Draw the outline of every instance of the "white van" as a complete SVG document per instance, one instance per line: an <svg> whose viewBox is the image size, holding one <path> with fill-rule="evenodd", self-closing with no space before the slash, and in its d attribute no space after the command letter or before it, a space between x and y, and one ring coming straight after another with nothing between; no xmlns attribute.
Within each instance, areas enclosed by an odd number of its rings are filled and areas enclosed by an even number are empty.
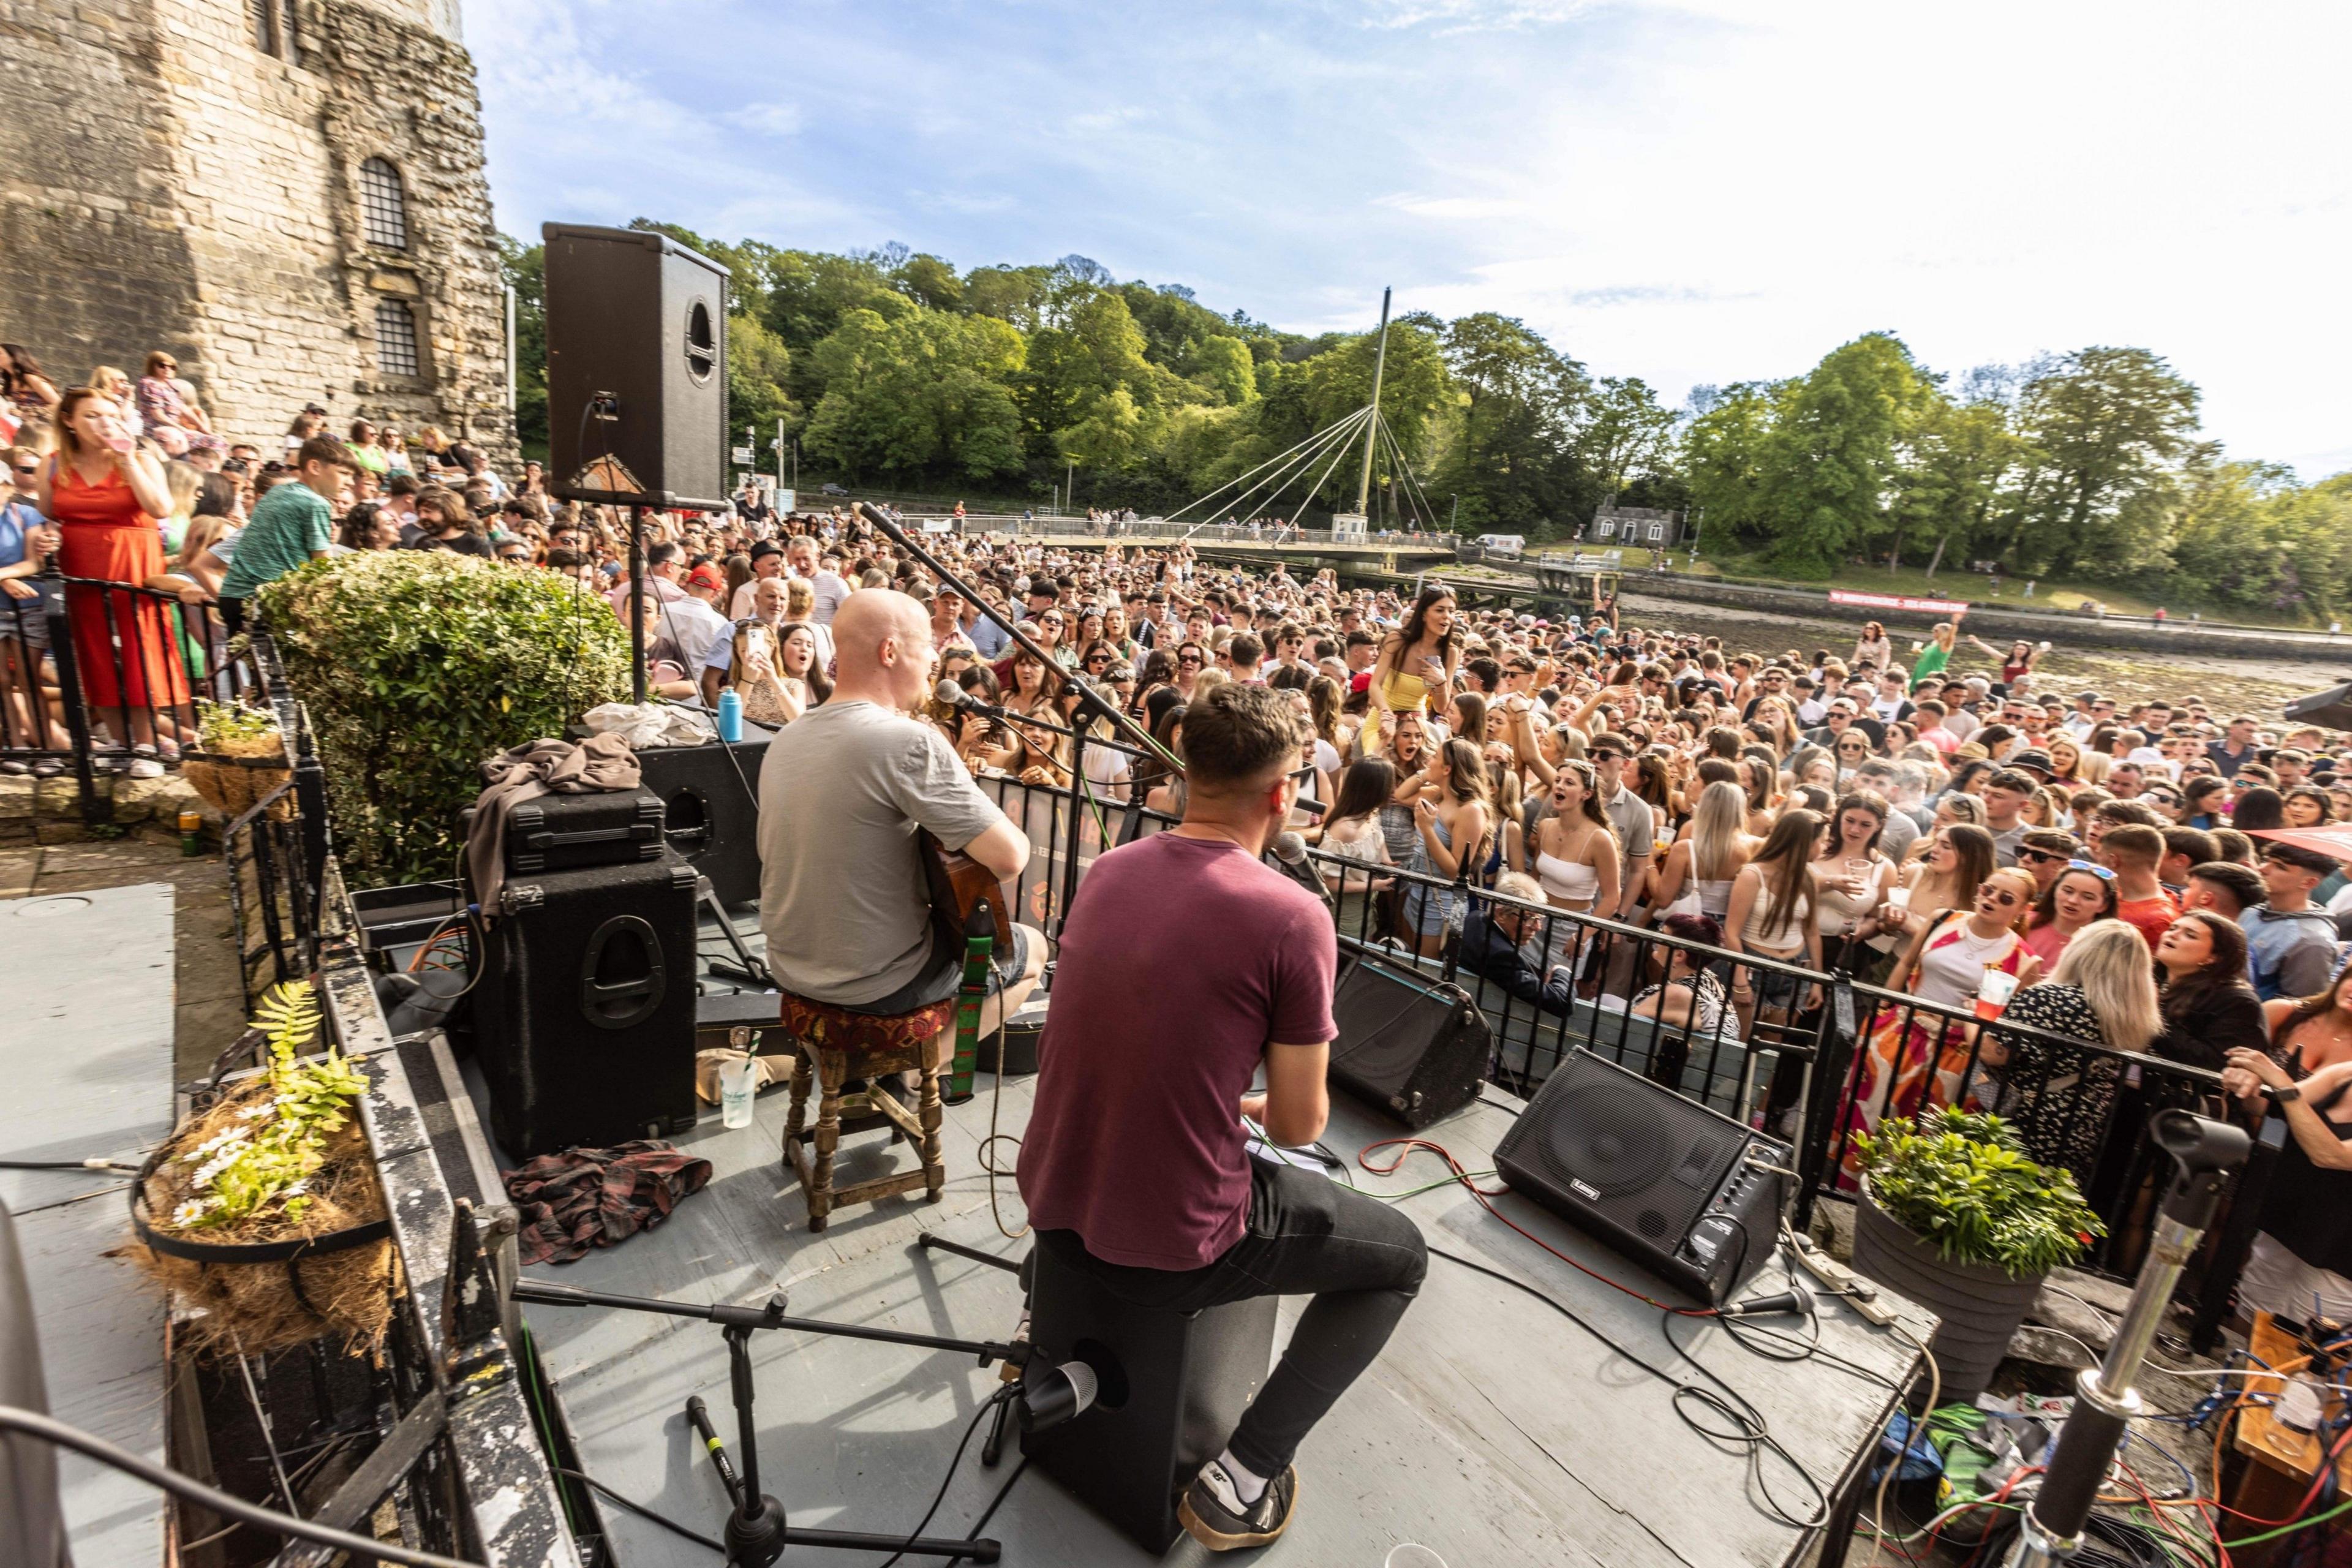
<svg viewBox="0 0 2352 1568"><path fill-rule="evenodd" d="M1489 552L1511 555L1523 553L1525 547L1524 535L1488 533L1477 536L1476 542Z"/></svg>

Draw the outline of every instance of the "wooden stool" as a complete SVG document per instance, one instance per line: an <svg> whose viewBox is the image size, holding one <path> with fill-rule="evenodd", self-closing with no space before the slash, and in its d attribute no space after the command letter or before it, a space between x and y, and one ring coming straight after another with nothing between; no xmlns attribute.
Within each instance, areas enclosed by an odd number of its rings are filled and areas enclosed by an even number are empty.
<svg viewBox="0 0 2352 1568"><path fill-rule="evenodd" d="M953 996L908 1015L881 1017L848 1012L788 994L783 994L780 1027L790 1038L794 1062L783 1151L807 1201L811 1231L823 1232L834 1209L923 1188L928 1202L940 1202L946 1180L941 1137L941 1042L953 1043L955 1000ZM845 1116L878 1115L919 1147L920 1166L835 1191L832 1172ZM920 1073L920 1097L914 1111L874 1086L877 1078L910 1070ZM811 1079L821 1090L810 1149L803 1145ZM857 1095L844 1096L843 1086L849 1079L863 1079L868 1087Z"/></svg>

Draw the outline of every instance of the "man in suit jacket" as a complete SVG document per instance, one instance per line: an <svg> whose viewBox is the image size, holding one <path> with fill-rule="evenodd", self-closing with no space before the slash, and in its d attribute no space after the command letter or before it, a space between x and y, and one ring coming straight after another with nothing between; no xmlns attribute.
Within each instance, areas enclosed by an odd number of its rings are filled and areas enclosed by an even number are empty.
<svg viewBox="0 0 2352 1568"><path fill-rule="evenodd" d="M1475 906L1465 918L1459 943L1457 968L1475 974L1546 1012L1566 1016L1576 1003L1572 974L1566 964L1552 964L1546 973L1544 960L1574 952L1572 940L1548 947L1544 941L1548 919L1507 905ZM1525 873L1508 872L1496 879L1496 891L1539 907L1546 900L1540 884Z"/></svg>

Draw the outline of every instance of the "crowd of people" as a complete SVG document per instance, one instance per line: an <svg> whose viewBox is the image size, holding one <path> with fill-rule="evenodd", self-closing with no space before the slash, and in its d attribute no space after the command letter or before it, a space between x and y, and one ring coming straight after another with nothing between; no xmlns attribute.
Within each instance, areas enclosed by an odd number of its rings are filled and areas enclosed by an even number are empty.
<svg viewBox="0 0 2352 1568"><path fill-rule="evenodd" d="M2352 931L2352 886L2334 854L2268 834L2352 820L2352 750L2331 733L2215 710L2197 697L2138 702L2037 688L2037 646L1991 647L1939 626L1901 661L1885 627L1865 626L1852 649L1727 650L1717 638L1621 625L1615 613L1559 618L1465 609L1441 581L1414 596L1200 562L1185 545L1070 550L1001 538L935 537L929 547L993 610L1018 624L1045 658L1017 646L962 595L851 515L790 520L772 592L754 569L752 618L702 660L712 688L746 647L751 680L780 687L772 713L821 704L827 622L848 591L890 587L925 607L940 676L996 714L930 700L924 710L968 771L1066 788L1083 677L1153 737L1155 749L1128 748L1097 719L1082 768L1089 793L1181 816L1188 784L1158 753L1184 754L1184 718L1221 685L1265 686L1290 706L1302 732L1302 794L1322 808L1307 822L1349 934L1506 980L1549 1011L1616 989L1635 1011L1741 1037L1804 1025L1825 1002L1818 976L1847 974L1916 1003L1871 1008L1839 1112L1850 1131L1945 1103L2032 1116L2042 1153L2095 1183L2114 1117L2151 1104L2118 1056L2047 1061L2046 1035L2213 1071L2224 1100L2255 1121L2297 1080L2320 1117L2286 1145L2244 1287L2256 1303L2352 1305L2352 1231L2312 1214L2352 1214L2337 1100L2352 1074L2352 978L2338 984ZM1661 946L1632 974L1550 911L1658 928L1687 947ZM728 526L688 525L658 575L730 571Z"/></svg>

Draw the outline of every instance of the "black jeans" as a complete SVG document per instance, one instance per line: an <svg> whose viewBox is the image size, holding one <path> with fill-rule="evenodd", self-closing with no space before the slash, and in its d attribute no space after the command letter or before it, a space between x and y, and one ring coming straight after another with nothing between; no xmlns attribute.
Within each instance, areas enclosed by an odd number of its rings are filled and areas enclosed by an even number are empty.
<svg viewBox="0 0 2352 1568"><path fill-rule="evenodd" d="M1089 1255L1075 1231L1040 1231L1037 1241L1060 1265L1092 1276L1115 1295L1136 1305L1184 1312L1265 1295L1312 1295L1280 1359L1227 1443L1233 1457L1257 1476L1275 1479L1286 1470L1306 1434L1375 1358L1417 1293L1426 1271L1426 1247L1418 1226L1391 1207L1314 1172L1253 1159L1249 1215L1244 1236L1212 1263L1193 1270L1168 1271L1107 1264Z"/></svg>

